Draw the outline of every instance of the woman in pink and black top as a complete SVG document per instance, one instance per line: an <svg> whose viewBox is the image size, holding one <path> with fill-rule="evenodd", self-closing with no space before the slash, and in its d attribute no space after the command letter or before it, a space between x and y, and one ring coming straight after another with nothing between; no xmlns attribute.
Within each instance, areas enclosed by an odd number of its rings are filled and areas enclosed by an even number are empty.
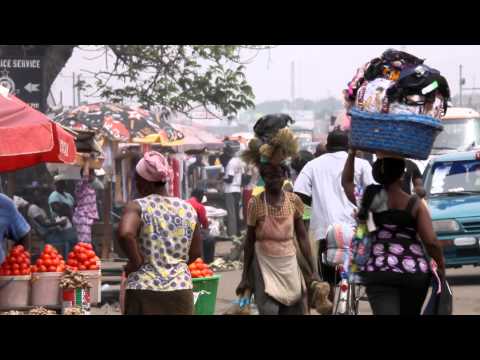
<svg viewBox="0 0 480 360"><path fill-rule="evenodd" d="M378 185L371 185L366 189L358 215L359 220L365 221L368 217L368 212L371 210L376 228L373 232L370 257L362 272L362 277L365 281L367 295L374 314L379 315L419 315L426 297L431 279L431 270L429 264L429 256L438 264L438 272L440 276L445 277L445 265L442 250L434 232L429 212L427 208L416 195L411 196L402 190L402 180L405 170L405 160L395 158L385 158L376 161L373 167L373 176ZM352 193L348 198L353 198Z"/></svg>

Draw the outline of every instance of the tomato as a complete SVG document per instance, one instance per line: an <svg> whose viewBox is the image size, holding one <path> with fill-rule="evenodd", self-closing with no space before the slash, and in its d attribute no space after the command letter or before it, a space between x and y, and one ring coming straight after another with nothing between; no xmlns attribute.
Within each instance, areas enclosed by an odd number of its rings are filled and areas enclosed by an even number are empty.
<svg viewBox="0 0 480 360"><path fill-rule="evenodd" d="M70 259L67 261L67 265L74 267L78 266L78 261L74 259Z"/></svg>
<svg viewBox="0 0 480 360"><path fill-rule="evenodd" d="M197 264L193 263L192 263L188 266L190 270L190 271L197 270Z"/></svg>
<svg viewBox="0 0 480 360"><path fill-rule="evenodd" d="M30 274L30 270L28 269L24 269L20 271L20 275L28 275Z"/></svg>
<svg viewBox="0 0 480 360"><path fill-rule="evenodd" d="M191 272L192 276L192 277L197 278L201 277L201 272L199 270L195 270Z"/></svg>
<svg viewBox="0 0 480 360"><path fill-rule="evenodd" d="M74 247L74 252L82 251L83 250L83 246L79 244L76 244Z"/></svg>
<svg viewBox="0 0 480 360"><path fill-rule="evenodd" d="M5 272L5 276L9 276L12 275L11 271L10 270L6 270Z"/></svg>
<svg viewBox="0 0 480 360"><path fill-rule="evenodd" d="M20 269L20 265L18 263L14 263L12 266L12 268L15 272L15 270L19 270Z"/></svg>
<svg viewBox="0 0 480 360"><path fill-rule="evenodd" d="M52 266L52 260L48 259L44 261L44 265L47 267Z"/></svg>
<svg viewBox="0 0 480 360"><path fill-rule="evenodd" d="M51 258L51 257L49 253L45 253L45 251L41 256L41 257L44 261L52 259Z"/></svg>
<svg viewBox="0 0 480 360"><path fill-rule="evenodd" d="M98 270L98 269L97 265L90 265L88 268L88 270Z"/></svg>
<svg viewBox="0 0 480 360"><path fill-rule="evenodd" d="M39 258L36 262L36 265L39 266L44 265L44 263L43 259Z"/></svg>
<svg viewBox="0 0 480 360"><path fill-rule="evenodd" d="M56 258L51 261L53 266L58 266L60 264L60 260L57 258Z"/></svg>
<svg viewBox="0 0 480 360"><path fill-rule="evenodd" d="M198 263L203 263L203 260L200 258L198 258L193 262Z"/></svg>
<svg viewBox="0 0 480 360"><path fill-rule="evenodd" d="M48 272L56 272L57 267L52 265L53 266L49 266L48 268Z"/></svg>
<svg viewBox="0 0 480 360"><path fill-rule="evenodd" d="M45 265L41 265L40 267L39 265L39 272L47 272L47 267Z"/></svg>
<svg viewBox="0 0 480 360"><path fill-rule="evenodd" d="M72 259L76 257L74 256L76 256L74 252L70 252L68 255L68 259Z"/></svg>
<svg viewBox="0 0 480 360"><path fill-rule="evenodd" d="M25 251L24 254L29 258L31 258L31 254L27 251Z"/></svg>
<svg viewBox="0 0 480 360"><path fill-rule="evenodd" d="M87 258L91 259L95 258L96 255L94 251L92 250L87 250L85 254L86 254Z"/></svg>
<svg viewBox="0 0 480 360"><path fill-rule="evenodd" d="M20 268L23 269L28 269L30 268L30 264L25 263L27 262L22 262L24 263L21 263Z"/></svg>
<svg viewBox="0 0 480 360"><path fill-rule="evenodd" d="M37 265L36 267L35 265L31 267L31 272L38 272L38 270Z"/></svg>
<svg viewBox="0 0 480 360"><path fill-rule="evenodd" d="M88 259L86 254L84 253L80 253L77 257L79 261L83 263L84 262Z"/></svg>
<svg viewBox="0 0 480 360"><path fill-rule="evenodd" d="M17 270L13 270L12 273L13 276L19 276L21 274L20 271L21 270L15 269Z"/></svg>
<svg viewBox="0 0 480 360"><path fill-rule="evenodd" d="M81 265L79 265L78 268L80 271L83 271L87 269L83 264Z"/></svg>

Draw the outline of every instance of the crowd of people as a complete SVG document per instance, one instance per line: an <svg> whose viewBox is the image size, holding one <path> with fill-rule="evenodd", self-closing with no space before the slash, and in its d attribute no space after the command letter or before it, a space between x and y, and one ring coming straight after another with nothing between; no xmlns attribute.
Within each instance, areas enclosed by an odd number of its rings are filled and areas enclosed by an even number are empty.
<svg viewBox="0 0 480 360"><path fill-rule="evenodd" d="M95 176L94 170L89 169L88 163L81 170L81 179L73 181L75 187L74 196L67 191L68 181L64 175L60 174L54 176L54 190L47 196L38 188L30 189L24 196L14 195L12 199L2 194L2 210L4 210L0 217L4 224L0 232L1 245L3 250L7 238L17 242L21 242L28 237L29 248L32 244L32 238L38 238L43 242L52 245L66 258L77 242L85 242L92 243L92 226L99 218L96 190L102 187L101 183Z"/></svg>
<svg viewBox="0 0 480 360"><path fill-rule="evenodd" d="M236 290L237 295L253 294L260 314L278 315L287 314L307 314L314 304L330 309L338 279L338 268L326 263L327 235L330 225L341 224L352 229L370 216L373 220L372 249L369 260L361 270L373 314L419 314L431 280L429 257L436 262L441 276L445 275L445 265L428 210L421 198L425 196L420 172L413 161L394 158L373 159L349 147L348 133L338 128L329 134L325 145L320 145L314 154L301 150L288 162L275 160L275 153L269 160L262 155L252 162L244 161L241 150L228 143L219 159L223 169L219 178L223 182L228 234L232 237L244 236L244 266L241 281ZM194 188L187 200L168 196L167 185L171 171L167 160L162 154L150 150L136 164L134 177L138 197L128 203L121 218L118 233L122 249L128 258L125 314L193 314L193 287L188 265L200 256L208 263L214 260L215 241L209 234L209 222L204 204L206 195L203 187ZM48 211L42 208L40 194L34 191L27 200L16 196L13 201L0 193L0 239L4 242L6 237L28 246L32 227L48 243L55 245L65 256L78 241L92 242L92 224L99 219L94 172L85 165L75 186L74 196L67 192L65 179L61 175L55 176L55 189L48 197ZM198 157L192 167L189 176L204 164ZM0 263L6 255L0 250ZM329 287L320 286L325 281Z"/></svg>

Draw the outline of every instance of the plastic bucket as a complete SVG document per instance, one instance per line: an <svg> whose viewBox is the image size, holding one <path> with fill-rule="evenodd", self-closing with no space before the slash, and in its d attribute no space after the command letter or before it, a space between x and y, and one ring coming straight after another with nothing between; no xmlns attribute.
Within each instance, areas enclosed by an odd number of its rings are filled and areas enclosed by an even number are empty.
<svg viewBox="0 0 480 360"><path fill-rule="evenodd" d="M10 308L25 307L29 305L30 295L30 282L31 278L30 274L25 276L0 276L0 308Z"/></svg>
<svg viewBox="0 0 480 360"><path fill-rule="evenodd" d="M90 286L90 301L93 305L97 304L101 302L101 271L99 270L90 270L88 271L80 271L81 274L84 275Z"/></svg>
<svg viewBox="0 0 480 360"><path fill-rule="evenodd" d="M215 313L216 300L218 287L220 276L215 274L214 276L205 278L196 278L192 279L193 285L193 289L195 300L195 315L214 315Z"/></svg>
<svg viewBox="0 0 480 360"><path fill-rule="evenodd" d="M59 272L46 272L44 273L33 273L31 280L31 304L34 306L56 306L61 304L61 295L59 285L63 273Z"/></svg>

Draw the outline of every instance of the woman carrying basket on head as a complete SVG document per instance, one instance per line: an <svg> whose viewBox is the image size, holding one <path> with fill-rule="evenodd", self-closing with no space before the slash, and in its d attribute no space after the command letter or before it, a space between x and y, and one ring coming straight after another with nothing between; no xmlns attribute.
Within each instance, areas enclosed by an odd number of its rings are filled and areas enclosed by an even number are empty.
<svg viewBox="0 0 480 360"><path fill-rule="evenodd" d="M375 315L420 315L421 310L427 294L431 278L431 270L428 263L427 255L434 259L438 267L438 272L441 277L445 277L445 263L441 247L434 232L429 212L426 206L416 195L411 196L402 190L402 178L405 171L405 160L397 158L384 158L376 161L373 167L373 174L375 181L381 185L371 185L366 189L358 215L359 221L365 222L371 211L375 227L371 232L371 243L367 261L361 272L370 304ZM355 152L351 151L345 169L342 183L349 199L354 200L352 177Z"/></svg>

